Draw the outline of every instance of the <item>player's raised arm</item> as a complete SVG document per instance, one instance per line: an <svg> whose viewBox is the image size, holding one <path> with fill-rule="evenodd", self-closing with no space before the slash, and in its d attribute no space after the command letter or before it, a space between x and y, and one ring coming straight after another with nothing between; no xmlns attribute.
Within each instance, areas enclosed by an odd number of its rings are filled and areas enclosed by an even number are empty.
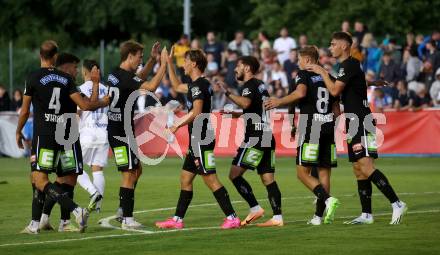
<svg viewBox="0 0 440 255"><path fill-rule="evenodd" d="M160 52L160 44L159 42L155 42L151 49L150 56L147 61L143 68L136 74L140 79L145 80L153 68L156 62L157 56L159 56Z"/></svg>
<svg viewBox="0 0 440 255"><path fill-rule="evenodd" d="M175 123L169 130L170 130L170 132L174 133L181 127L193 122L196 117L200 114L202 113L203 105L203 100L198 99L193 102L193 109L186 114L181 118L179 122Z"/></svg>
<svg viewBox="0 0 440 255"><path fill-rule="evenodd" d="M180 93L187 93L188 91L188 84L183 84L177 76L176 73L173 62L174 46L173 46L170 51L170 53L167 59L168 72L170 81L173 89L177 92Z"/></svg>
<svg viewBox="0 0 440 255"><path fill-rule="evenodd" d="M252 101L250 98L243 96L236 95L231 93L227 85L223 82L219 82L215 85L217 85L220 87L220 91L221 91L233 102L241 108L244 109L246 109L251 105Z"/></svg>
<svg viewBox="0 0 440 255"><path fill-rule="evenodd" d="M333 81L327 71L322 67L317 64L310 64L306 66L306 70L309 71L316 73L320 75L321 75L328 90L331 95L335 97L340 95L345 87L345 83L338 78L336 81Z"/></svg>
<svg viewBox="0 0 440 255"><path fill-rule="evenodd" d="M70 94L70 98L78 105L81 110L88 111L96 110L96 109L104 107L109 105L110 101L109 97L107 96L100 100L98 100L99 92L99 86L100 72L99 70L96 66L92 68L91 75L91 79L93 83L92 92L91 97L90 98L83 96L78 92L77 92Z"/></svg>
<svg viewBox="0 0 440 255"><path fill-rule="evenodd" d="M165 46L162 50L161 55L161 64L155 76L149 81L145 81L140 87L140 89L142 89L147 90L152 92L156 91L157 87L160 85L160 81L162 80L164 75L166 71L166 62L168 55L168 53L166 48Z"/></svg>
<svg viewBox="0 0 440 255"><path fill-rule="evenodd" d="M270 109L276 108L280 106L284 106L298 101L306 96L307 92L307 86L303 84L298 84L296 88L293 92L286 96L281 98L278 98L272 97L264 102L264 104L265 108L269 110Z"/></svg>

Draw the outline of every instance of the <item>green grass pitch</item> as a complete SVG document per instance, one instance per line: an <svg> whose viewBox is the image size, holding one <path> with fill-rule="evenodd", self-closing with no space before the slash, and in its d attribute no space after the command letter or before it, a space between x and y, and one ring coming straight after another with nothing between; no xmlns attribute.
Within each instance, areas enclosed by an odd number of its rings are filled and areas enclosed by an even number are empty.
<svg viewBox="0 0 440 255"><path fill-rule="evenodd" d="M401 225L389 226L391 208L388 202L374 186L373 195L373 212L375 216L375 224L366 226L342 225L343 221L359 214L360 206L357 194L357 186L347 159L338 159L339 167L332 172L332 194L340 199L341 205L336 214L336 219L333 225L312 226L306 225L306 221L314 214L313 195L296 179L295 160L291 158L277 158L276 169L276 178L283 196L283 212L286 225L281 228L259 228L252 226L235 230L222 230L218 228L224 217L212 194L198 177L195 182L194 198L185 218L186 231L162 231L154 228L154 222L173 215L179 192L179 176L182 160L177 158L170 158L156 166L144 166L142 176L136 191L135 217L147 227L142 232L122 231L115 220L108 221L115 229L101 227L97 222L113 215L117 206L120 177L111 159L110 164L105 170L106 190L102 213L92 213L87 231L83 234L75 233L42 232L38 235L18 234L29 223L31 212L31 187L29 183L29 165L26 159L0 158L0 254L107 254L290 254L440 254L440 158L385 158L377 160L377 167L385 173L400 196L409 206L409 213L405 216ZM217 158L217 169L220 179L228 190L238 215L242 218L246 216L248 208L227 177L231 158ZM271 209L266 197L266 191L256 173L249 171L245 176L267 214L263 220L271 216ZM88 205L88 194L77 186L74 199L82 206ZM59 220L59 207L55 206L51 219L52 225L57 228Z"/></svg>

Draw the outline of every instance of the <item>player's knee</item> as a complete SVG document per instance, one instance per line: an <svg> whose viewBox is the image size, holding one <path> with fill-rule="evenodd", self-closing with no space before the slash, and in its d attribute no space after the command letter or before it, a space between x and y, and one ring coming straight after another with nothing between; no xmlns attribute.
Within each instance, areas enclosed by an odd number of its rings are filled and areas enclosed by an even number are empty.
<svg viewBox="0 0 440 255"><path fill-rule="evenodd" d="M264 174L260 176L262 181L263 185L267 186L274 182L275 181L274 179L274 175L269 173L265 173L267 174Z"/></svg>
<svg viewBox="0 0 440 255"><path fill-rule="evenodd" d="M204 175L203 178L206 185L213 191L214 191L222 187L223 186L220 182L215 174L207 174L209 175Z"/></svg>
<svg viewBox="0 0 440 255"><path fill-rule="evenodd" d="M233 169L231 167L231 171L229 173L229 179L232 181L236 178L240 176L241 174Z"/></svg>

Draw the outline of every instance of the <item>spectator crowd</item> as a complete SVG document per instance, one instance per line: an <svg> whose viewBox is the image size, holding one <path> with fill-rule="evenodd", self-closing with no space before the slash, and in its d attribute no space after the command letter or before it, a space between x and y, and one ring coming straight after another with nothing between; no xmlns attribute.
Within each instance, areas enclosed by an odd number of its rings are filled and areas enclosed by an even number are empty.
<svg viewBox="0 0 440 255"><path fill-rule="evenodd" d="M379 88L372 88L368 89L370 106L377 112L381 112L387 109L406 110L414 111L429 107L440 107L440 31L434 31L428 35L407 33L404 42L399 44L396 39L387 37L379 42L362 22L355 22L352 29L349 21L344 21L341 26L341 30L353 34L352 56L360 61L368 81L372 81L380 79L387 81L390 85ZM258 78L265 82L272 97L282 97L289 93L294 87L295 80L298 70L298 50L309 44L307 36L302 34L296 39L290 36L287 28L281 28L278 38L274 38L273 43L265 31L259 32L257 37L252 40L248 39L242 31L237 31L233 40L227 43L217 40L215 32L209 31L203 40L196 38L190 41L188 35L182 35L174 45L174 51L175 65L183 83L188 82L189 78L183 73L184 55L190 49L201 49L206 53L208 62L204 75L214 84L224 82L237 93L241 92L234 71L239 57L251 55L257 57L260 61L261 71ZM185 96L177 93L171 89L170 82L166 76L155 93L161 103L165 104L172 100L180 101L180 108L184 110ZM0 86L0 111L17 111L21 107L22 95L21 90L15 90L11 100L4 86ZM335 77L338 69L338 63L330 54L327 44L319 49L319 63ZM214 87L213 109L221 109L228 103L228 99ZM146 107L155 104L155 100L148 96L138 101L138 109L142 111Z"/></svg>

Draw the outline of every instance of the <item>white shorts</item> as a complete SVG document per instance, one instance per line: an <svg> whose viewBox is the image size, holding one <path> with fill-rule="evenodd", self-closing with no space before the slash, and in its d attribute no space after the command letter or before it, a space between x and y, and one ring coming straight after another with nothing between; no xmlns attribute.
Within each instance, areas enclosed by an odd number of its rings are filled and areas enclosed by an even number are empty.
<svg viewBox="0 0 440 255"><path fill-rule="evenodd" d="M90 166L94 165L102 167L105 167L107 164L109 152L109 145L107 139L107 132L91 132L91 130L86 130L89 131L85 133L83 129L80 133L80 140L83 157L83 163Z"/></svg>

